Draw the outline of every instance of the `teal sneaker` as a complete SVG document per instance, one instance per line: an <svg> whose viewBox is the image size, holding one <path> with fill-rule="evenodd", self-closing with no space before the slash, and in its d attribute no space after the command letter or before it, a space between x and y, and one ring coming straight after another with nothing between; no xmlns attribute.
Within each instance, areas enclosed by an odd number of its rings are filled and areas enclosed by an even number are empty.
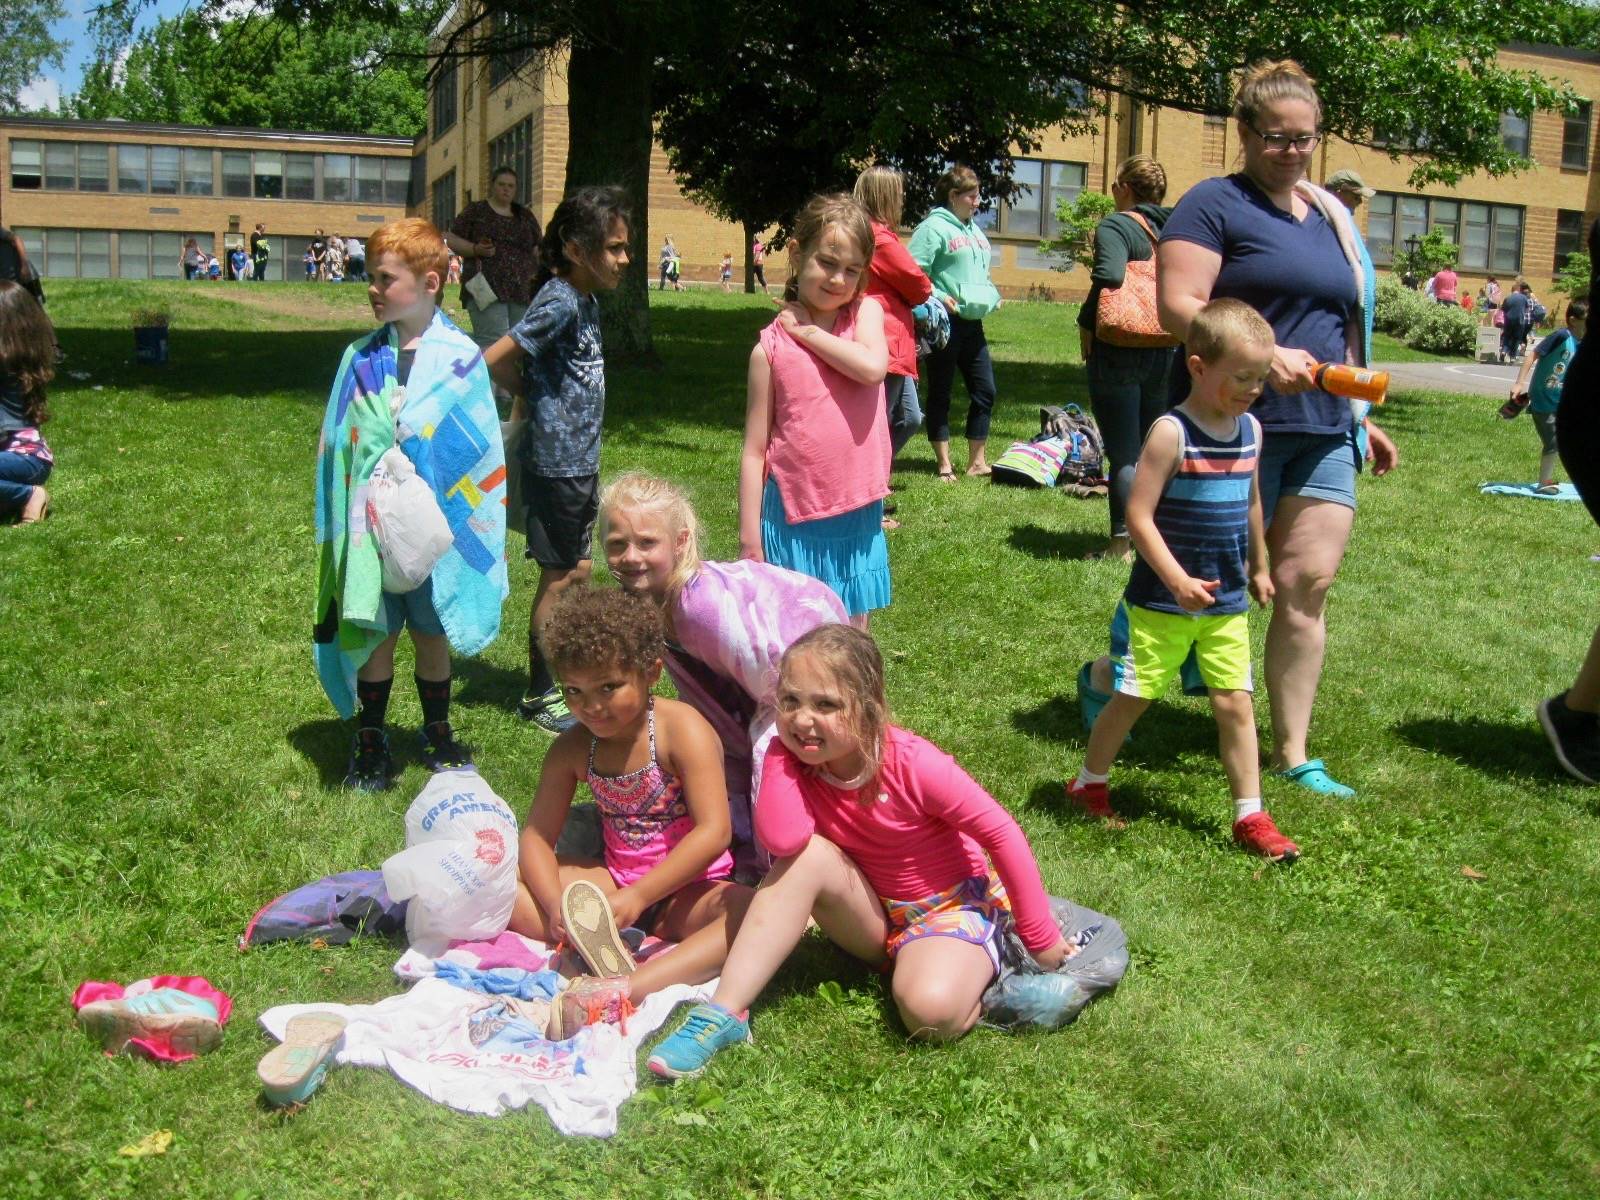
<svg viewBox="0 0 1600 1200"><path fill-rule="evenodd" d="M270 1104L281 1107L304 1103L323 1080L328 1067L342 1046L347 1020L341 1015L323 1012L311 1012L292 1017L287 1023L283 1042L267 1052L258 1065L258 1074L264 1094Z"/></svg>
<svg viewBox="0 0 1600 1200"><path fill-rule="evenodd" d="M137 1039L168 1045L177 1053L195 1055L207 1053L221 1043L222 1030L218 1009L208 1000L176 988L162 987L136 996L87 1003L77 1011L77 1019L88 1035L100 1044L108 1056L124 1052L130 1041Z"/></svg>
<svg viewBox="0 0 1600 1200"><path fill-rule="evenodd" d="M717 1051L727 1046L752 1041L748 1020L712 1003L700 1003L692 1008L681 1025L658 1045L648 1060L648 1068L659 1077L670 1079L692 1078L701 1074Z"/></svg>

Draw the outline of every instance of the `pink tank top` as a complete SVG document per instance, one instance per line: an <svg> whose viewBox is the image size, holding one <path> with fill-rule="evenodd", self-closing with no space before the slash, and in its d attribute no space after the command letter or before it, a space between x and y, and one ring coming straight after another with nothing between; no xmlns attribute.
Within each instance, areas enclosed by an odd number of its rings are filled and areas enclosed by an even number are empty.
<svg viewBox="0 0 1600 1200"><path fill-rule="evenodd" d="M681 781L667 774L658 763L655 734L653 696L648 709L649 762L637 770L617 777L598 774L594 766L596 740L592 737L585 779L600 811L607 869L619 887L627 887L647 875L695 826L683 797ZM725 849L698 878L710 880L727 878L732 872L732 855Z"/></svg>
<svg viewBox="0 0 1600 1200"><path fill-rule="evenodd" d="M758 340L771 367L773 420L766 460L769 473L775 478L788 522L810 521L850 512L887 496L891 453L883 384L861 384L832 367L788 334L776 320L763 330ZM860 298L840 311L832 332L843 339L852 337Z"/></svg>

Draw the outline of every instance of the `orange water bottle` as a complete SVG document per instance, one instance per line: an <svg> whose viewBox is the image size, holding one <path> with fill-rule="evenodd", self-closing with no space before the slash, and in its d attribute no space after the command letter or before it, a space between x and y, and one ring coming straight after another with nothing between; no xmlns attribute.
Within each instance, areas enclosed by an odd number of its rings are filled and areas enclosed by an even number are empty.
<svg viewBox="0 0 1600 1200"><path fill-rule="evenodd" d="M1318 387L1330 393L1375 404L1383 404L1386 399L1389 377L1388 372L1372 370L1343 364L1326 363L1317 365L1312 375Z"/></svg>

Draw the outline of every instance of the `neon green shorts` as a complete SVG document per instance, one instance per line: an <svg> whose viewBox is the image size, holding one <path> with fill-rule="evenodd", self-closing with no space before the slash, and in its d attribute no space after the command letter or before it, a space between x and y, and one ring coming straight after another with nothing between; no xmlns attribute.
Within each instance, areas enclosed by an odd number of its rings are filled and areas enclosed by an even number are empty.
<svg viewBox="0 0 1600 1200"><path fill-rule="evenodd" d="M1112 624L1111 660L1115 690L1138 698L1154 700L1162 695L1193 649L1200 678L1209 689L1253 692L1253 681L1247 613L1214 616L1170 614L1120 602Z"/></svg>

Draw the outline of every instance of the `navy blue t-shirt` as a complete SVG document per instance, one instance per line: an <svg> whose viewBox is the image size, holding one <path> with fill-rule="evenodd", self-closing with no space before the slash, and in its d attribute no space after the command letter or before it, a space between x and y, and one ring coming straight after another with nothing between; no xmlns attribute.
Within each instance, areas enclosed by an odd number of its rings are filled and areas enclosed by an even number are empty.
<svg viewBox="0 0 1600 1200"><path fill-rule="evenodd" d="M1530 322L1530 306L1528 296L1515 288L1503 298L1501 306L1506 326L1516 327Z"/></svg>
<svg viewBox="0 0 1600 1200"><path fill-rule="evenodd" d="M1359 303L1354 274L1333 228L1313 206L1302 221L1281 210L1245 175L1236 174L1202 181L1183 195L1161 232L1161 242L1187 241L1218 253L1223 260L1211 297L1239 299L1257 309L1272 327L1277 345L1306 350L1320 362L1345 362L1347 321L1355 316ZM1321 434L1346 433L1353 425L1350 401L1317 389L1293 395L1278 394L1269 384L1251 409L1266 430ZM1180 355L1174 375L1174 404L1187 395L1189 378Z"/></svg>

